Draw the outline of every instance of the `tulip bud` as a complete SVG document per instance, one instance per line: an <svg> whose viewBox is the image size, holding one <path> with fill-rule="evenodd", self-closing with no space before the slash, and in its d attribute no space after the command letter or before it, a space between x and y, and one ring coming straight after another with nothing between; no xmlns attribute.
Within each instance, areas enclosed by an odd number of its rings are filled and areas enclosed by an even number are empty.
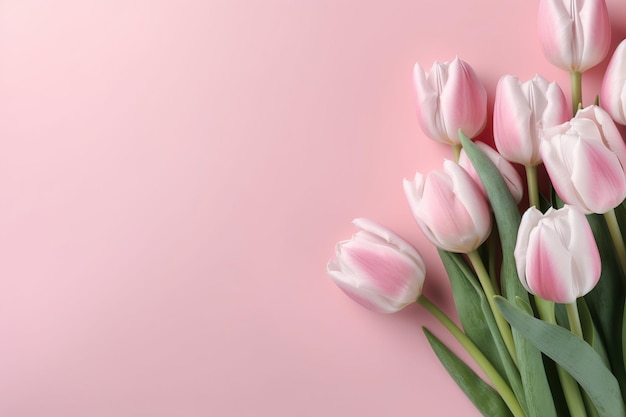
<svg viewBox="0 0 626 417"><path fill-rule="evenodd" d="M538 18L539 37L546 57L552 64L564 70L574 72L582 72L600 63L606 56L609 50L611 38L611 27L605 0L541 0L539 7Z"/></svg>
<svg viewBox="0 0 626 417"><path fill-rule="evenodd" d="M446 62L442 64L435 62L427 74L417 62L414 68L414 80L417 96L417 112L419 125L425 134L433 140L452 145L460 144L458 133L460 128L468 137L473 138L481 132L485 126L487 114L487 98L486 91L472 68L466 63L457 57L450 63Z"/></svg>
<svg viewBox="0 0 626 417"><path fill-rule="evenodd" d="M615 121L626 126L626 40L623 40L618 46L611 59L608 66L603 79L600 96L600 103L608 112Z"/></svg>
<svg viewBox="0 0 626 417"><path fill-rule="evenodd" d="M476 184L464 169L451 161L446 160L443 167L443 171L431 171L426 178L417 172L414 183L404 179L404 190L414 216L419 226L428 239L437 247L450 252L467 253L474 251L485 241L491 230L491 216L489 206L487 201Z"/></svg>
<svg viewBox="0 0 626 417"><path fill-rule="evenodd" d="M525 191L520 176L512 164L505 159L497 152L485 143L477 141L475 143L480 150L491 160L497 168L504 179L507 186L513 197L518 204L521 200ZM461 150L458 164L465 169L465 170L477 185L486 199L488 198L485 188L478 174L467 155L465 150Z"/></svg>
<svg viewBox="0 0 626 417"><path fill-rule="evenodd" d="M508 160L527 166L535 166L541 162L540 145L543 134L543 129L561 124L568 120L570 114L564 94L556 82L549 82L538 74L531 80L522 83L517 77L506 75L499 80L496 90L496 95L494 107L494 137L496 147L502 156Z"/></svg>
<svg viewBox="0 0 626 417"><path fill-rule="evenodd" d="M531 293L556 303L573 303L576 299L590 292L598 282L601 270L600 255L592 231L583 213L575 207L567 205L558 210L551 208L544 214L532 206L525 212L521 219L514 253L518 275L523 286Z"/></svg>
<svg viewBox="0 0 626 417"><path fill-rule="evenodd" d="M579 111L573 119L566 123L546 131L546 137L541 146L541 152L547 172L557 193L565 203L576 206L585 213L605 213L619 205L626 197L626 174L624 170L626 163L626 146L609 115L597 106L591 106Z"/></svg>
<svg viewBox="0 0 626 417"><path fill-rule="evenodd" d="M415 301L421 294L425 276L425 267L423 259L416 249L398 235L371 220L360 218L352 221L360 230L349 240L338 243L336 249L336 259L330 261L327 267L328 274L344 293L363 306L375 312L388 313L396 312Z"/></svg>

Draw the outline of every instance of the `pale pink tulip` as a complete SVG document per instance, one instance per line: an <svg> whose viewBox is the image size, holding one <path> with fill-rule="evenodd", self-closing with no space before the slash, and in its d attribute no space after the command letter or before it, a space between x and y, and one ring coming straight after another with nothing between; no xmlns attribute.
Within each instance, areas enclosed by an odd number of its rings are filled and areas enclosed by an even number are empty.
<svg viewBox="0 0 626 417"><path fill-rule="evenodd" d="M594 105L590 105L585 108L578 110L574 118L570 120L569 125L566 129L568 130L577 129L575 127L579 120L586 119L593 121L599 131L602 141L610 150L616 154L623 167L626 167L626 144L618 129L610 115L605 110L598 106ZM580 131L584 131L583 127Z"/></svg>
<svg viewBox="0 0 626 417"><path fill-rule="evenodd" d="M600 96L600 103L608 112L615 121L626 126L626 40L623 40L618 46L611 59L608 66L603 79Z"/></svg>
<svg viewBox="0 0 626 417"><path fill-rule="evenodd" d="M590 227L583 213L575 207L566 205L558 210L551 208L544 214L532 206L525 212L521 220L514 252L517 270L521 283L528 291L545 299L559 303L572 303L592 290L599 281L601 266L599 252Z"/></svg>
<svg viewBox="0 0 626 417"><path fill-rule="evenodd" d="M428 73L417 63L414 68L414 80L417 96L417 112L419 125L427 136L437 141L452 145L461 143L458 134L460 128L468 137L472 138L479 134L485 126L487 114L487 96L484 88L471 66L457 57L451 62L442 63L435 62Z"/></svg>
<svg viewBox="0 0 626 417"><path fill-rule="evenodd" d="M524 192L524 187L520 176L513 165L505 159L496 151L485 143L477 141L475 143L483 152L494 164L500 172L511 194L517 203L521 202ZM466 153L465 150L461 150L458 163L470 176L478 186L485 197L488 198L486 191L482 182Z"/></svg>
<svg viewBox="0 0 626 417"><path fill-rule="evenodd" d="M384 313L393 313L416 301L421 294L425 276L425 264L417 250L402 238L386 228L368 219L360 218L352 221L360 230L349 240L338 243L336 249L336 259L330 261L327 267L328 274L344 293L363 306L373 311Z"/></svg>
<svg viewBox="0 0 626 417"><path fill-rule="evenodd" d="M463 168L451 161L444 161L443 171L432 171L425 177L418 172L413 182L404 179L404 190L414 216L419 226L428 239L437 247L447 251L461 253L468 253L478 248L487 238L491 230L491 216L488 202L476 184Z"/></svg>
<svg viewBox="0 0 626 417"><path fill-rule="evenodd" d="M506 75L499 80L496 90L494 109L494 137L496 147L502 156L508 160L527 166L535 166L541 162L540 145L544 129L561 124L569 119L570 111L563 92L556 82L549 82L538 74L531 80L522 83L517 77Z"/></svg>
<svg viewBox="0 0 626 417"><path fill-rule="evenodd" d="M626 147L610 117L596 105L579 111L571 121L546 131L546 137L541 146L542 158L555 190L565 203L576 206L584 212L602 214L616 207L626 198L626 175L624 169L626 162Z"/></svg>
<svg viewBox="0 0 626 417"><path fill-rule="evenodd" d="M554 65L564 70L574 72L582 72L600 63L608 54L611 38L611 26L605 1L601 0L541 0L539 5L538 22L539 36L546 58Z"/></svg>

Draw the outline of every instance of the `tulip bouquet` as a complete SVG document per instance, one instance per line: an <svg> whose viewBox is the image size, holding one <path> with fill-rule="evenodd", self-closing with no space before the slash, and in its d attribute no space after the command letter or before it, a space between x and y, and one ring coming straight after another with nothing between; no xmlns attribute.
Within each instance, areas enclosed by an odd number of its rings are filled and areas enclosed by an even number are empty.
<svg viewBox="0 0 626 417"><path fill-rule="evenodd" d="M447 273L460 320L460 328L421 292L426 274L425 263L417 249L388 228L363 218L353 221L359 230L351 239L337 244L337 257L328 263L328 274L347 295L370 310L391 314L415 301L435 317L456 338L482 372L480 376L427 328L423 331L441 363L482 414L487 416L584 417L626 417L626 309L626 248L623 231L626 225L626 145L615 123L626 124L626 39L615 51L606 71L598 99L594 104L582 103L582 74L604 60L609 52L611 35L607 8L604 0L540 0L539 13L539 37L549 62L571 73L571 108L560 86L539 76L524 82L511 75L502 76L497 86L493 115L494 148L473 140L484 128L487 115L487 94L471 66L457 58L448 63L435 63L427 73L418 63L414 70L419 126L428 137L451 146L454 160L444 160L442 169L403 182L409 207L424 235L436 246ZM537 177L540 169L546 172L550 182L539 188Z"/></svg>

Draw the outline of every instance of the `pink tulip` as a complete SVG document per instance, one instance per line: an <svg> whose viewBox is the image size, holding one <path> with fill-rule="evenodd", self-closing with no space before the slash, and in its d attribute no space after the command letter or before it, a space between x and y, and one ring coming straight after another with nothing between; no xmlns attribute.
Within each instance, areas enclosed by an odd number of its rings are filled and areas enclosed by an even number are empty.
<svg viewBox="0 0 626 417"><path fill-rule="evenodd" d="M600 96L600 103L608 112L615 121L626 126L626 40L623 40L618 46L611 59L608 66L603 79Z"/></svg>
<svg viewBox="0 0 626 417"><path fill-rule="evenodd" d="M539 36L546 58L554 65L564 70L574 72L582 72L600 63L606 56L609 50L611 38L611 27L605 0L541 0L539 7L538 20Z"/></svg>
<svg viewBox="0 0 626 417"><path fill-rule="evenodd" d="M476 144L483 152L495 165L504 179L511 194L517 203L521 202L524 192L524 187L520 176L512 164L505 159L497 152L485 143L477 141ZM464 150L461 151L458 163L470 176L478 186L485 198L488 198L483 183Z"/></svg>
<svg viewBox="0 0 626 417"><path fill-rule="evenodd" d="M567 205L558 210L551 208L544 214L532 206L523 215L519 229L514 253L518 275L521 282L528 291L545 299L559 303L572 303L592 290L598 282L601 269L600 255L590 227L583 213L575 207Z"/></svg>
<svg viewBox="0 0 626 417"><path fill-rule="evenodd" d="M404 179L404 188L409 204L419 226L428 239L436 246L447 251L461 253L469 253L478 248L487 238L491 230L491 216L488 203L478 186L464 169L451 161L444 161L443 171L431 171L426 178L417 172L414 183Z"/></svg>
<svg viewBox="0 0 626 417"><path fill-rule="evenodd" d="M432 139L451 145L460 143L458 132L460 128L468 137L472 138L479 134L485 126L487 114L487 98L486 91L472 68L466 63L457 57L450 63L435 63L427 74L417 62L414 68L414 80L417 96L417 111L419 124L424 133Z"/></svg>
<svg viewBox="0 0 626 417"><path fill-rule="evenodd" d="M576 206L585 213L596 213L603 214L619 205L626 197L626 174L624 170L626 163L626 146L609 115L597 106L591 106L579 111L571 121L546 131L546 138L541 145L541 152L546 169L557 193L568 204Z"/></svg>
<svg viewBox="0 0 626 417"><path fill-rule="evenodd" d="M538 74L531 80L522 83L517 77L506 75L499 80L496 90L496 95L494 109L494 135L496 147L502 156L508 160L527 166L536 166L541 162L540 145L543 134L543 129L561 124L569 119L569 109L563 92L555 82L549 82Z"/></svg>
<svg viewBox="0 0 626 417"><path fill-rule="evenodd" d="M416 249L398 235L371 220L360 218L352 221L360 230L349 240L338 243L336 249L337 257L329 262L327 269L329 276L350 298L372 311L384 313L393 313L416 301L421 294L425 276L425 267L423 259Z"/></svg>

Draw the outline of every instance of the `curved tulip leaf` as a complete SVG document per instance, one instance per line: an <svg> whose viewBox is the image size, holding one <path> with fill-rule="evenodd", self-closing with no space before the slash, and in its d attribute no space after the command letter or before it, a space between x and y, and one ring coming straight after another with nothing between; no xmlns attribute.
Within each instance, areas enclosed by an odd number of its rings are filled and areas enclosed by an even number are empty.
<svg viewBox="0 0 626 417"><path fill-rule="evenodd" d="M424 332L433 350L450 375L467 396L482 414L489 417L496 416L502 416L504 417L512 415L506 404L495 390L478 376L472 369L459 358L442 342L427 329L423 327Z"/></svg>
<svg viewBox="0 0 626 417"><path fill-rule="evenodd" d="M502 262L501 277L503 290L508 299L514 301L517 296L528 302L528 294L519 281L515 265L514 252L521 216L517 206L503 178L497 168L485 154L466 136L461 132L459 132L462 146L477 172L484 186L494 213L502 246Z"/></svg>
<svg viewBox="0 0 626 417"><path fill-rule="evenodd" d="M617 378L622 389L622 395L626 398L626 376L622 354L622 342L620 333L615 329L621 329L625 295L621 269L618 262L606 222L600 215L592 214L587 216L601 256L601 277L595 288L584 297L608 356L613 372ZM619 216L623 209L622 205L617 207L615 213Z"/></svg>
<svg viewBox="0 0 626 417"><path fill-rule="evenodd" d="M523 334L532 344L562 367L576 380L589 396L601 417L625 417L626 413L619 385L616 378L604 364L600 356L587 343L564 328L542 321L528 314L505 299L498 296L495 300L503 315L511 325Z"/></svg>
<svg viewBox="0 0 626 417"><path fill-rule="evenodd" d="M505 375L501 357L490 328L485 325L485 317L481 305L484 295L475 275L459 254L453 253L438 249L439 255L449 278L456 308L463 329L466 334L494 366L501 375Z"/></svg>
<svg viewBox="0 0 626 417"><path fill-rule="evenodd" d="M521 217L517 206L503 178L497 168L481 150L463 133L459 132L462 146L477 172L485 188L495 216L502 249L501 284L505 295L508 299L513 301L518 298L529 304L528 294L520 282L517 274L514 255L514 250ZM531 345L514 329L513 333L518 359L518 365L527 401L535 407L529 407L529 415L539 417L552 417L557 416L554 403L540 352ZM541 410L541 415L535 415L533 409Z"/></svg>
<svg viewBox="0 0 626 417"><path fill-rule="evenodd" d="M595 334L594 327L590 311L584 299L582 297L577 300L577 306L579 313L581 326L582 328L584 339L589 345L594 346L595 342Z"/></svg>
<svg viewBox="0 0 626 417"><path fill-rule="evenodd" d="M584 340L593 347L597 342L595 338L597 332L594 331L594 326L590 312L584 298L577 298L577 305L581 327L583 332ZM564 304L555 304L555 314L558 325L567 329L570 329L569 320L566 309Z"/></svg>
<svg viewBox="0 0 626 417"><path fill-rule="evenodd" d="M522 407L526 410L525 393L518 369L509 354L496 323L486 297L476 277L459 254L439 250L440 256L448 274L459 316L464 332L477 346L492 364L499 374L505 377Z"/></svg>

